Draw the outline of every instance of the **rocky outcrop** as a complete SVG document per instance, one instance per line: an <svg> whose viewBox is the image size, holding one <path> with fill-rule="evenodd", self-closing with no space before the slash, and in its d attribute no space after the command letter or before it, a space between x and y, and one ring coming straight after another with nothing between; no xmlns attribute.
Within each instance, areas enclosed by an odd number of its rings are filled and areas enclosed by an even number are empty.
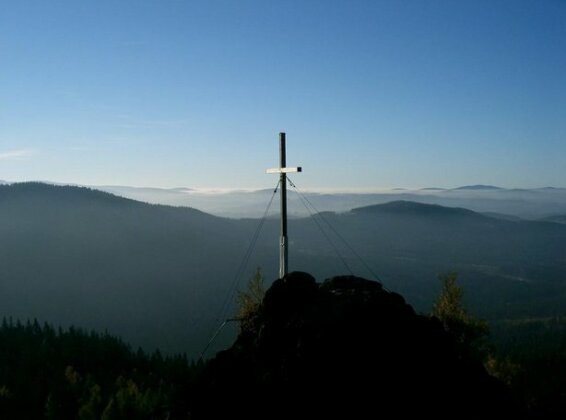
<svg viewBox="0 0 566 420"><path fill-rule="evenodd" d="M466 357L438 320L416 314L400 295L385 290L379 283L352 276L335 277L318 284L310 274L294 272L282 280L277 280L267 292L262 304L247 330L241 332L234 345L211 360L197 383L192 413L194 418L244 418L248 419L297 418L323 419L328 418L358 419L379 418L454 418L463 419L520 416L504 385L486 373L481 363Z"/></svg>

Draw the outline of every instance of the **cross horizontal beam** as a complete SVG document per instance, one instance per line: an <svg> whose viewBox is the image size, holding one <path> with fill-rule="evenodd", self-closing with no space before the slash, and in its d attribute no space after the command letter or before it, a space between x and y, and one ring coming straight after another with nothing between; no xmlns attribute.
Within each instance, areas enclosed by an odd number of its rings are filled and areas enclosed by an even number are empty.
<svg viewBox="0 0 566 420"><path fill-rule="evenodd" d="M302 172L302 167L290 167L286 168L274 168L268 169L267 168L266 173L287 173Z"/></svg>

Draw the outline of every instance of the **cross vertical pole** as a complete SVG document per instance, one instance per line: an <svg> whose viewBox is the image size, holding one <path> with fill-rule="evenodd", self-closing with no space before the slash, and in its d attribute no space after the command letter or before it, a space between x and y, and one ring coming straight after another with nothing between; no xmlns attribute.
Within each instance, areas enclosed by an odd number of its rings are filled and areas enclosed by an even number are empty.
<svg viewBox="0 0 566 420"><path fill-rule="evenodd" d="M282 171L280 174L280 203L281 221L280 244L280 268L279 277L284 278L287 273L288 261L287 225L287 178L286 173ZM280 168L282 169L286 167L286 134L283 132L279 133L280 153Z"/></svg>
<svg viewBox="0 0 566 420"><path fill-rule="evenodd" d="M284 278L288 271L288 247L287 224L287 173L303 172L301 167L286 167L286 134L282 131L279 135L280 157L279 167L265 170L268 173L277 173L280 177L280 204L281 218L280 251L280 261L279 278Z"/></svg>

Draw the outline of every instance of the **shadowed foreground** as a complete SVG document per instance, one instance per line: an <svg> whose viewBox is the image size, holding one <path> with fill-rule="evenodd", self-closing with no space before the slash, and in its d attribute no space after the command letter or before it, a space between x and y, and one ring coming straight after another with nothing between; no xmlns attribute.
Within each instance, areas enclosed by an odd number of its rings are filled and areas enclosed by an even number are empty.
<svg viewBox="0 0 566 420"><path fill-rule="evenodd" d="M319 285L307 273L293 272L284 280L277 280L268 291L258 311L247 321L234 345L211 360L193 389L193 418L293 418L407 418L430 415L440 418L486 418L520 416L520 412L510 398L506 386L487 374L480 362L467 357L437 320L417 315L401 296L384 290L379 283L351 276L332 278Z"/></svg>

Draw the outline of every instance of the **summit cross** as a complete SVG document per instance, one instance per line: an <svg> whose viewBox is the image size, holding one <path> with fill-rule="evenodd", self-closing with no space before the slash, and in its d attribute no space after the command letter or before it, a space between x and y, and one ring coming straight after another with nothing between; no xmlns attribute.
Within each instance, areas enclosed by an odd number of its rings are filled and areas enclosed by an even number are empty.
<svg viewBox="0 0 566 420"><path fill-rule="evenodd" d="M279 168L266 169L266 173L275 173L280 174L280 204L281 222L280 245L280 263L279 276L282 280L288 272L288 247L287 224L287 173L303 172L301 167L286 167L286 134L282 131L279 135L280 155L280 163Z"/></svg>

